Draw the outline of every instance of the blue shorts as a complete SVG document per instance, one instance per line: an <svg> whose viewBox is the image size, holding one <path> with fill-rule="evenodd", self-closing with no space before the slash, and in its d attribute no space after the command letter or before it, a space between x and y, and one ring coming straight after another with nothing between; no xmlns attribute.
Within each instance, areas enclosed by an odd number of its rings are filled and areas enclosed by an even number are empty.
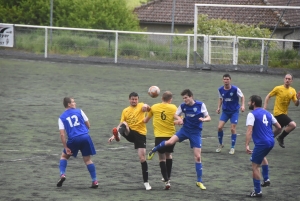
<svg viewBox="0 0 300 201"><path fill-rule="evenodd" d="M267 156L270 151L271 151L274 146L255 146L253 150L253 152L250 158L250 162L251 161L256 164L261 164L264 158L265 157Z"/></svg>
<svg viewBox="0 0 300 201"><path fill-rule="evenodd" d="M220 115L220 120L225 122L225 123L230 119L231 124L236 124L238 123L239 115L239 110L237 110L234 112L227 112L223 110L221 116Z"/></svg>
<svg viewBox="0 0 300 201"><path fill-rule="evenodd" d="M176 134L176 135L179 139L179 142L182 142L184 140L189 139L190 143L190 147L193 148L201 148L202 146L201 130L193 131L186 129L185 130L183 126Z"/></svg>
<svg viewBox="0 0 300 201"><path fill-rule="evenodd" d="M71 150L72 154L73 152L72 156L77 157L78 151L80 150L82 154L82 156L86 156L95 155L96 153L96 149L95 151L94 145L91 138L89 134L85 134L78 136L71 139L68 139L67 143L67 147ZM65 148L63 151L66 154Z"/></svg>

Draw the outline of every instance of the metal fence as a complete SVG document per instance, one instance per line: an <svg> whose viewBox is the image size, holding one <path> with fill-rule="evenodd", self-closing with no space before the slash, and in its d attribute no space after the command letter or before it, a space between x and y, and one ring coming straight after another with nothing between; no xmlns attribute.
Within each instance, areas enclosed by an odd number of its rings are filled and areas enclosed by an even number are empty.
<svg viewBox="0 0 300 201"><path fill-rule="evenodd" d="M106 30L82 29L57 27L22 25L14 25L15 34L15 43L14 48L0 47L0 56L9 56L15 58L21 58L26 57L51 60L52 59L65 61L101 63L127 64L149 66L160 68L225 68L237 70L254 70L263 71L271 67L290 67L300 69L300 40L290 40L258 38L253 38L229 36L216 36L198 35L197 40L197 52L193 52L194 35L190 34L137 32Z"/></svg>

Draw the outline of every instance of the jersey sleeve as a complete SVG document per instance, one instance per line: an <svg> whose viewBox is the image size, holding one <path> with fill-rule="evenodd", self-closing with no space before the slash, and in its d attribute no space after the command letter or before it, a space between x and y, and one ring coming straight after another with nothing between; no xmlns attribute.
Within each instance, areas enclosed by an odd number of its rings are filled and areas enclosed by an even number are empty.
<svg viewBox="0 0 300 201"><path fill-rule="evenodd" d="M253 126L254 125L255 119L254 115L252 113L248 113L246 122L246 126L250 126L248 125Z"/></svg>
<svg viewBox="0 0 300 201"><path fill-rule="evenodd" d="M223 98L219 90L218 91L218 95L220 99L224 99Z"/></svg>
<svg viewBox="0 0 300 201"><path fill-rule="evenodd" d="M88 118L85 113L81 110L81 115L82 115L85 122L89 121L88 120Z"/></svg>
<svg viewBox="0 0 300 201"><path fill-rule="evenodd" d="M61 119L59 118L58 117L58 122L59 130L64 130L65 128L63 123Z"/></svg>
<svg viewBox="0 0 300 201"><path fill-rule="evenodd" d="M181 105L177 108L176 115L180 116L182 114L182 110Z"/></svg>
<svg viewBox="0 0 300 201"><path fill-rule="evenodd" d="M238 87L237 90L237 94L239 97L243 97L244 96L242 92Z"/></svg>
<svg viewBox="0 0 300 201"><path fill-rule="evenodd" d="M273 124L277 123L277 119L271 114L272 120L272 124Z"/></svg>
<svg viewBox="0 0 300 201"><path fill-rule="evenodd" d="M278 88L279 87L274 87L273 89L269 94L270 97L275 96L277 94Z"/></svg>
<svg viewBox="0 0 300 201"><path fill-rule="evenodd" d="M203 102L201 108L201 113L205 114L204 115L204 117L208 115L209 115L205 104Z"/></svg>

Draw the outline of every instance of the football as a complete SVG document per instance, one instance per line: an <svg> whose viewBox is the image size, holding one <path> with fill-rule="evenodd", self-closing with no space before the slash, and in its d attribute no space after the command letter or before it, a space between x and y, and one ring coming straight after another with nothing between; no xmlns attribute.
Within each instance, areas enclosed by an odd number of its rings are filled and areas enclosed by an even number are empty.
<svg viewBox="0 0 300 201"><path fill-rule="evenodd" d="M159 96L160 92L160 91L159 87L155 86L151 86L148 90L148 93L150 97L155 98Z"/></svg>

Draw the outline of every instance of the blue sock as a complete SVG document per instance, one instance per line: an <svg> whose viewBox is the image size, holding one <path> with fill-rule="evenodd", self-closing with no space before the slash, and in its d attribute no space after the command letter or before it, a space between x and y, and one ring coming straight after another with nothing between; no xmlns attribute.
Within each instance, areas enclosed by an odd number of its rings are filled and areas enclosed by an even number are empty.
<svg viewBox="0 0 300 201"><path fill-rule="evenodd" d="M92 181L97 181L96 173L96 169L94 164L93 163L88 165L87 164L87 168L89 172L92 179Z"/></svg>
<svg viewBox="0 0 300 201"><path fill-rule="evenodd" d="M202 163L195 163L196 172L197 176L197 182L202 182Z"/></svg>
<svg viewBox="0 0 300 201"><path fill-rule="evenodd" d="M262 165L262 175L264 179L264 181L268 180L269 178L269 170L268 165Z"/></svg>
<svg viewBox="0 0 300 201"><path fill-rule="evenodd" d="M257 180L253 178L253 181L255 193L260 193L261 191L261 184L260 180Z"/></svg>
<svg viewBox="0 0 300 201"><path fill-rule="evenodd" d="M165 147L165 141L162 141L159 145L155 146L152 150L152 152L155 152L160 149L164 147Z"/></svg>
<svg viewBox="0 0 300 201"><path fill-rule="evenodd" d="M60 160L59 168L60 172L60 176L63 174L65 174L67 165L67 160L63 159Z"/></svg>
<svg viewBox="0 0 300 201"><path fill-rule="evenodd" d="M231 144L231 148L234 148L235 146L237 135L238 134L232 134L231 137L231 142L232 140Z"/></svg>
<svg viewBox="0 0 300 201"><path fill-rule="evenodd" d="M223 139L223 134L224 136L223 130L219 132L218 133L218 139L220 144L224 144L222 143Z"/></svg>

